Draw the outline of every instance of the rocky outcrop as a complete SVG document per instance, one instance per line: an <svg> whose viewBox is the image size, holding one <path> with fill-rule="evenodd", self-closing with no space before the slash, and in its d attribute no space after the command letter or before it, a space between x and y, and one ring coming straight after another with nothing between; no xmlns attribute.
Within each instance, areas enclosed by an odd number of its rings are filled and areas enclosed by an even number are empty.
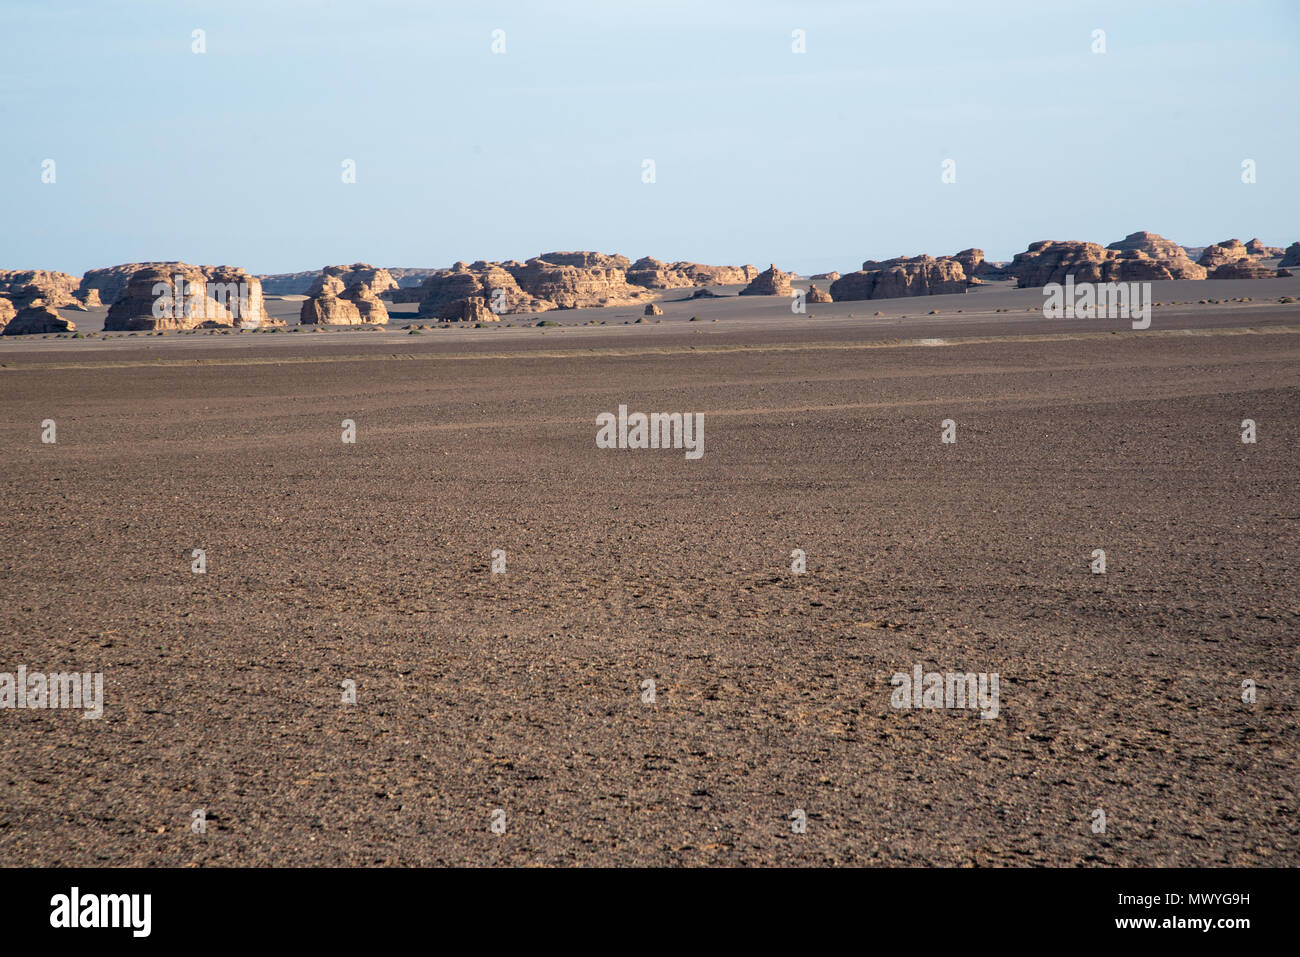
<svg viewBox="0 0 1300 957"><path fill-rule="evenodd" d="M33 300L17 312L15 316L5 324L0 335L8 336L38 334L62 333L75 331L75 325L72 321L62 318L53 308L39 298Z"/></svg>
<svg viewBox="0 0 1300 957"><path fill-rule="evenodd" d="M1282 256L1284 252L1283 248L1266 246L1257 238L1253 238L1245 243L1245 247L1248 255L1252 257L1265 259L1276 258Z"/></svg>
<svg viewBox="0 0 1300 957"><path fill-rule="evenodd" d="M620 255L609 255L590 251L560 252L541 253L536 259L558 266L568 266L581 269L617 270L627 273L632 263L627 257Z"/></svg>
<svg viewBox="0 0 1300 957"><path fill-rule="evenodd" d="M1231 262L1246 258L1248 254L1245 245L1240 240L1233 238L1206 247L1199 260L1199 264L1211 270Z"/></svg>
<svg viewBox="0 0 1300 957"><path fill-rule="evenodd" d="M1279 267L1276 271L1276 278L1291 278L1295 275L1287 268Z"/></svg>
<svg viewBox="0 0 1300 957"><path fill-rule="evenodd" d="M962 265L963 271L968 279L976 278L979 268L984 264L984 253L982 249L974 248L970 248L960 251L950 257Z"/></svg>
<svg viewBox="0 0 1300 957"><path fill-rule="evenodd" d="M653 303L650 303L645 306L644 315L649 316L659 316L663 315L663 310L657 305Z"/></svg>
<svg viewBox="0 0 1300 957"><path fill-rule="evenodd" d="M500 321L500 317L490 309L486 300L481 297L475 296L450 302L442 308L438 317L443 320L462 322L493 322Z"/></svg>
<svg viewBox="0 0 1300 957"><path fill-rule="evenodd" d="M199 266L206 277L206 293L225 307L231 314L232 324L245 328L279 327L284 325L283 320L273 317L266 312L262 287L259 279L240 267L224 266Z"/></svg>
<svg viewBox="0 0 1300 957"><path fill-rule="evenodd" d="M812 280L833 281L840 278L841 274L837 271L833 271L825 273L817 274L810 277Z"/></svg>
<svg viewBox="0 0 1300 957"><path fill-rule="evenodd" d="M309 297L318 295L329 281L335 279L340 280L344 289L353 289L363 286L376 297L389 290L397 288L397 283L386 269L374 267L366 263L358 263L350 265L328 266L319 271L306 292Z"/></svg>
<svg viewBox="0 0 1300 957"><path fill-rule="evenodd" d="M683 288L704 285L719 285L749 283L759 274L755 266L712 266L684 261L665 263L649 257L644 257L627 268L627 281L631 284L652 289Z"/></svg>
<svg viewBox="0 0 1300 957"><path fill-rule="evenodd" d="M179 262L144 262L123 264L87 271L81 278L77 294L84 302L92 293L98 296L102 304L112 306L121 296L135 273L148 268L167 268L187 265Z"/></svg>
<svg viewBox="0 0 1300 957"><path fill-rule="evenodd" d="M765 295L792 296L791 274L785 273L777 269L772 263L767 270L757 275L745 288L740 291L739 295Z"/></svg>
<svg viewBox="0 0 1300 957"><path fill-rule="evenodd" d="M81 303L76 294L81 280L69 274L44 270L0 270L0 294L12 299L17 308L38 298L51 308L81 307Z"/></svg>
<svg viewBox="0 0 1300 957"><path fill-rule="evenodd" d="M1076 241L1042 241L1031 244L1025 252L1016 255L1005 271L1015 278L1020 288L1043 286L1049 283L1063 283L1068 275L1077 283L1168 280L1175 278L1205 279L1205 270L1177 255L1176 251L1157 246L1157 251L1170 258L1155 259L1138 246L1142 240L1134 240L1133 247L1121 250L1102 247L1095 243Z"/></svg>
<svg viewBox="0 0 1300 957"><path fill-rule="evenodd" d="M606 264L579 266L552 262L540 256L523 264L511 263L504 264L525 294L543 302L552 303L554 308L568 309L586 307L629 304L649 297L650 293L643 287L629 283L625 269ZM592 254L566 253L565 258L602 255ZM625 257L604 257L612 261L626 261Z"/></svg>
<svg viewBox="0 0 1300 957"><path fill-rule="evenodd" d="M1251 258L1244 258L1235 260L1218 267L1211 273L1209 278L1217 280L1222 279L1263 279L1276 277L1276 269L1264 265Z"/></svg>
<svg viewBox="0 0 1300 957"><path fill-rule="evenodd" d="M814 284L810 283L809 287L806 293L805 300L808 303L829 303L833 301L832 296L827 292L819 288Z"/></svg>
<svg viewBox="0 0 1300 957"><path fill-rule="evenodd" d="M375 289L386 291L396 286L388 272L365 264L355 264L351 266L328 266L319 272L308 290L308 297L300 308L299 323L305 325L341 325L384 324L389 320L387 309Z"/></svg>
<svg viewBox="0 0 1300 957"><path fill-rule="evenodd" d="M1207 276L1205 268L1193 262L1188 256L1184 247L1155 233L1148 231L1139 231L1130 234L1123 239L1107 246L1107 250L1115 251L1121 254L1118 258L1141 259L1131 254L1138 253L1157 262L1169 272L1171 278L1180 279L1203 279Z"/></svg>
<svg viewBox="0 0 1300 957"><path fill-rule="evenodd" d="M11 300L6 297L0 296L0 330L10 320L16 315L16 310Z"/></svg>
<svg viewBox="0 0 1300 957"><path fill-rule="evenodd" d="M540 301L521 289L513 274L499 264L480 261L472 265L458 261L450 270L442 270L425 280L418 289L419 314L423 316L441 317L446 309L459 301L474 298L485 300L495 315L531 311L543 311L556 308L553 303Z"/></svg>
<svg viewBox="0 0 1300 957"><path fill-rule="evenodd" d="M964 292L968 284L968 278L961 263L954 258L939 258L923 255L909 258L901 257L883 262L865 261L862 270L845 275L830 285L829 293L835 302Z"/></svg>
<svg viewBox="0 0 1300 957"><path fill-rule="evenodd" d="M375 324L383 324L388 322L389 316L385 305L371 289L367 283L361 282L344 290L340 298L351 302L356 306L362 323Z"/></svg>
<svg viewBox="0 0 1300 957"><path fill-rule="evenodd" d="M229 266L194 266L182 263L168 263L137 269L110 307L104 325L105 331L158 331L191 329L201 326L222 326L252 328L283 325L283 321L269 316L265 310L260 281L241 268Z"/></svg>
<svg viewBox="0 0 1300 957"><path fill-rule="evenodd" d="M1279 264L1280 267L1295 266L1300 266L1300 242L1295 242L1287 247Z"/></svg>
<svg viewBox="0 0 1300 957"><path fill-rule="evenodd" d="M342 298L340 291L336 291L332 284L327 283L325 288L305 301L301 307L299 319L301 325L361 325L363 320L357 304L348 299Z"/></svg>

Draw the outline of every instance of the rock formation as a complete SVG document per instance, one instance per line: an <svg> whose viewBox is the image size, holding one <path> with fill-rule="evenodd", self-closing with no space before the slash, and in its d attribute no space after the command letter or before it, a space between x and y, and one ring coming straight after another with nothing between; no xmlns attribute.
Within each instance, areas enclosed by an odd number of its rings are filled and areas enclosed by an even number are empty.
<svg viewBox="0 0 1300 957"><path fill-rule="evenodd" d="M627 268L627 281L632 284L651 289L681 288L704 285L718 285L748 283L759 273L755 266L748 265L740 267L732 266L712 266L684 261L664 263L650 257L644 257Z"/></svg>
<svg viewBox="0 0 1300 957"><path fill-rule="evenodd" d="M1188 256L1184 247L1155 233L1147 231L1139 231L1130 234L1120 241L1111 244L1105 248L1124 254L1141 253L1146 257L1155 260L1170 273L1171 278L1180 279L1205 279L1206 269L1193 262Z"/></svg>
<svg viewBox="0 0 1300 957"><path fill-rule="evenodd" d="M1285 251L1280 247L1274 247L1266 246L1257 238L1253 238L1245 244L1246 252L1252 257L1265 259L1281 257Z"/></svg>
<svg viewBox="0 0 1300 957"><path fill-rule="evenodd" d="M646 299L650 294L646 288L629 283L624 268L608 265L577 266L553 263L540 256L523 264L505 264L522 290L530 296L543 301L553 303L555 308L565 309L596 306L623 305ZM564 254L568 257L601 254ZM611 257L624 262L626 257Z"/></svg>
<svg viewBox="0 0 1300 957"><path fill-rule="evenodd" d="M1198 262L1209 269L1214 269L1225 264L1248 257L1245 245L1239 240L1234 238L1206 247Z"/></svg>
<svg viewBox="0 0 1300 957"><path fill-rule="evenodd" d="M16 310L11 300L6 297L0 296L0 330L10 320L16 315Z"/></svg>
<svg viewBox="0 0 1300 957"><path fill-rule="evenodd" d="M1025 252L1017 254L1005 272L1015 278L1020 288L1043 286L1049 283L1062 283L1071 275L1076 283L1093 282L1166 280L1174 278L1204 279L1206 270L1177 255L1177 250L1164 246L1165 241L1154 234L1144 234L1157 242L1152 247L1162 258L1154 258L1141 248L1144 242L1140 234L1134 234L1121 243L1130 245L1124 249L1104 248L1095 243L1076 241L1042 241L1031 244Z"/></svg>
<svg viewBox="0 0 1300 957"><path fill-rule="evenodd" d="M970 248L959 251L951 257L962 265L963 271L968 279L973 279L977 276L977 272L984 262L984 253L982 249L974 248Z"/></svg>
<svg viewBox="0 0 1300 957"><path fill-rule="evenodd" d="M630 259L619 254L609 255L591 251L561 252L542 253L535 259L559 266L568 266L581 269L596 269L628 271L631 265Z"/></svg>
<svg viewBox="0 0 1300 957"><path fill-rule="evenodd" d="M1291 278L1295 275L1287 268L1279 267L1276 271L1276 278Z"/></svg>
<svg viewBox="0 0 1300 957"><path fill-rule="evenodd" d="M104 325L105 331L145 331L193 329L202 326L224 326L250 328L283 325L282 321L271 317L265 312L260 282L241 268L226 266L192 266L181 262L149 266L136 270L110 307Z"/></svg>
<svg viewBox="0 0 1300 957"><path fill-rule="evenodd" d="M383 324L388 322L389 316L385 305L366 283L362 282L345 289L340 298L352 302L356 307L362 323L375 324Z"/></svg>
<svg viewBox="0 0 1300 957"><path fill-rule="evenodd" d="M1285 267L1290 266L1300 266L1300 242L1295 242L1287 247L1279 264L1279 266Z"/></svg>
<svg viewBox="0 0 1300 957"><path fill-rule="evenodd" d="M936 258L926 255L908 258L902 257L882 262L865 261L862 270L845 275L831 284L829 291L834 302L964 292L968 284L968 278L961 263L954 258Z"/></svg>
<svg viewBox="0 0 1300 957"><path fill-rule="evenodd" d="M17 311L16 315L5 324L0 335L9 336L20 335L62 333L75 331L75 323L63 318L50 306L37 297Z"/></svg>
<svg viewBox="0 0 1300 957"><path fill-rule="evenodd" d="M757 275L739 294L744 295L775 295L788 297L792 295L791 274L784 273L771 264L767 270Z"/></svg>
<svg viewBox="0 0 1300 957"><path fill-rule="evenodd" d="M97 294L103 305L113 306L122 295L134 274L146 268L182 266L187 265L179 262L143 262L117 265L88 271L82 276L77 292L78 297L85 301L91 294Z"/></svg>
<svg viewBox="0 0 1300 957"><path fill-rule="evenodd" d="M653 303L650 303L645 306L644 315L649 316L659 316L663 315L663 310L657 305Z"/></svg>
<svg viewBox="0 0 1300 957"><path fill-rule="evenodd" d="M319 272L309 288L307 298L300 309L299 320L302 325L342 325L383 324L389 322L387 308L379 298L376 288L386 291L396 286L388 272L362 263L349 266L328 266Z"/></svg>
<svg viewBox="0 0 1300 957"><path fill-rule="evenodd" d="M440 311L439 318L448 321L471 322L493 322L500 321L500 317L490 309L486 300L478 296L474 296L447 303Z"/></svg>
<svg viewBox="0 0 1300 957"><path fill-rule="evenodd" d="M386 269L374 267L366 263L358 263L350 265L328 266L319 271L305 293L308 297L320 294L329 280L336 279L340 281L344 290L363 286L376 297L389 290L397 288L397 283Z"/></svg>
<svg viewBox="0 0 1300 957"><path fill-rule="evenodd" d="M6 295L19 307L38 297L51 308L82 307L76 293L81 281L69 274L44 270L0 270L0 295ZM28 291L23 295L18 294L23 289Z"/></svg>
<svg viewBox="0 0 1300 957"><path fill-rule="evenodd" d="M804 300L808 303L829 303L833 301L832 296L827 292L820 289L814 284L810 284Z"/></svg>
<svg viewBox="0 0 1300 957"><path fill-rule="evenodd" d="M837 271L833 271L825 273L817 274L810 277L813 280L833 281L840 278L841 274Z"/></svg>
<svg viewBox="0 0 1300 957"><path fill-rule="evenodd" d="M1209 278L1214 279L1255 279L1276 278L1276 272L1274 268L1266 266L1249 257L1232 261L1218 267L1212 272Z"/></svg>
<svg viewBox="0 0 1300 957"><path fill-rule="evenodd" d="M558 252L531 259L524 263L513 261L501 263L478 261L472 264L461 262L426 279L419 288L420 316L437 316L450 304L459 300L477 297L485 299L494 315L612 305L623 305L645 300L651 295L646 288L627 282L626 257L589 252ZM563 262L555 262L546 257L555 257Z"/></svg>

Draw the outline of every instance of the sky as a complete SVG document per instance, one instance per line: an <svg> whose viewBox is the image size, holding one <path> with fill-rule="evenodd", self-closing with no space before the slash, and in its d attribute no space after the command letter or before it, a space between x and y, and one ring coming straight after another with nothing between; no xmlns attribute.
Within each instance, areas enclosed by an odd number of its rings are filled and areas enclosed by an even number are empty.
<svg viewBox="0 0 1300 957"><path fill-rule="evenodd" d="M165 260L237 265L262 275L360 261L386 266L445 266L455 261L525 259L546 251L579 249L718 264L770 264L802 273L857 269L862 260L980 248L999 261L1042 239L1113 241L1145 228L1187 245L1258 236L1271 246L1300 241L1300 125L1291 102L1300 88L1300 2L1182 0L931 2L474 2L275 0L0 0L0 268L44 268L72 272L126 262ZM1254 183L1242 182L1246 160L1254 161ZM343 182L346 161L355 163L355 182Z"/></svg>

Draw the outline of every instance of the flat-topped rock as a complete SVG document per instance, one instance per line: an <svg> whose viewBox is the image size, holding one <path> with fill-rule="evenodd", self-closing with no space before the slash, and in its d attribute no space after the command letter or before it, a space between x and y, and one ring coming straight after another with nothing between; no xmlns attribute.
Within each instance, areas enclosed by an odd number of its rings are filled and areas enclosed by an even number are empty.
<svg viewBox="0 0 1300 957"><path fill-rule="evenodd" d="M913 257L902 257L880 262L869 260L864 262L862 270L844 275L830 285L829 292L834 302L965 292L969 280L961 263L954 258L937 259L927 255Z"/></svg>

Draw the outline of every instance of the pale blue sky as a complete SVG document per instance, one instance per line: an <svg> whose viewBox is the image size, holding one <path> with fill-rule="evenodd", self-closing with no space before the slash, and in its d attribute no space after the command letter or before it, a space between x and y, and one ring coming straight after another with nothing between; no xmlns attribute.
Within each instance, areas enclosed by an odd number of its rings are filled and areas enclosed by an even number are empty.
<svg viewBox="0 0 1300 957"><path fill-rule="evenodd" d="M1300 239L1299 127L1293 103L1300 88L1300 2L1274 2L816 2L562 2L506 3L94 0L0 0L0 268L84 269L122 262L165 259L240 265L262 274L362 260L391 266L442 266L457 260L525 258L552 249L587 249L716 263L776 264L802 272L856 268L862 259L978 247L1003 260L1038 238L1113 241L1144 227L1189 245L1256 236L1279 246ZM206 55L191 54L191 32L206 30ZM357 183L341 183L341 162L356 160ZM1106 30L1106 54L1091 53L1093 29ZM1241 183L1241 161L1257 163L1257 183ZM945 158L956 160L957 183L939 180ZM790 52L794 29L806 31L806 54ZM41 183L41 163L56 161L57 183ZM506 54L490 51L494 29L506 31ZM656 183L641 182L645 158L656 161Z"/></svg>

